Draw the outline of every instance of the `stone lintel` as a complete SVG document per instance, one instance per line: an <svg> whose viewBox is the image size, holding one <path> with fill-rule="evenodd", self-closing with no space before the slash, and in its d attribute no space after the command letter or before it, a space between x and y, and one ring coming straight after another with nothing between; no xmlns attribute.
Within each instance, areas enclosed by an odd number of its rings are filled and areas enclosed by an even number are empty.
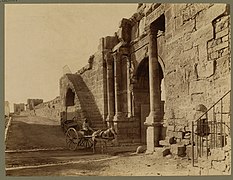
<svg viewBox="0 0 233 180"><path fill-rule="evenodd" d="M158 19L161 15L165 13L165 4L163 4L157 3L159 4L156 10L152 11L151 13L146 16L146 20L145 25L148 26L153 22Z"/></svg>
<svg viewBox="0 0 233 180"><path fill-rule="evenodd" d="M119 42L112 50L113 55L115 53L121 53L123 55L129 55L130 50L126 42L120 41L122 42Z"/></svg>
<svg viewBox="0 0 233 180"><path fill-rule="evenodd" d="M120 41L122 42L120 42L115 46L113 47L112 52L114 53L115 52L119 52L121 47L126 45L128 43L126 42Z"/></svg>

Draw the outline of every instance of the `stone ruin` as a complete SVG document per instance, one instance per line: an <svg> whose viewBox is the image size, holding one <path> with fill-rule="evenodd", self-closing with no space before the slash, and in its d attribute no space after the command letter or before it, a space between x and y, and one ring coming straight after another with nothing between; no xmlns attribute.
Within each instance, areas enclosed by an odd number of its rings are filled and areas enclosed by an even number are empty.
<svg viewBox="0 0 233 180"><path fill-rule="evenodd" d="M98 51L91 55L86 66L74 73L67 73L60 78L60 86L61 112L68 111L81 120L88 118L92 123L93 128L104 128L112 126L117 130L119 143L137 143L146 144L147 152L153 152L155 147L161 146L169 147L169 152L177 155L188 154L191 137L191 122L197 119L197 108L201 103L208 109L231 89L231 35L229 5L220 3L216 4L212 3L194 4L190 3L184 4L168 4L160 3L140 4L136 12L128 19L124 18L120 21L118 30L111 36L107 36L100 39ZM226 114L224 118L230 122L230 96L223 104Z"/></svg>
<svg viewBox="0 0 233 180"><path fill-rule="evenodd" d="M60 108L61 110L60 103L60 98L59 96L54 99L50 101L44 102L43 103L43 99L29 99L27 100L26 111L21 113L21 114L25 115L38 116L47 118L52 119L60 120Z"/></svg>
<svg viewBox="0 0 233 180"><path fill-rule="evenodd" d="M21 114L21 112L25 111L25 104L24 103L20 103L18 104L14 103L14 114L18 114L17 115Z"/></svg>
<svg viewBox="0 0 233 180"><path fill-rule="evenodd" d="M27 110L34 110L35 106L39 105L39 104L43 103L43 99L27 99L26 111Z"/></svg>

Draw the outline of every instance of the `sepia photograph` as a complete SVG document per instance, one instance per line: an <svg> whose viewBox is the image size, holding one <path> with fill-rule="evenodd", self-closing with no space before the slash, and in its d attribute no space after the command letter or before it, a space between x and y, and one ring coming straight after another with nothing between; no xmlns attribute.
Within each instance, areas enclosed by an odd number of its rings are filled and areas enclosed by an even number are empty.
<svg viewBox="0 0 233 180"><path fill-rule="evenodd" d="M115 3L22 3L12 0L11 3L4 4L4 99L5 135L4 139L5 165L5 176L105 176L223 176L231 176L231 33L230 4L222 3L162 3Z"/></svg>

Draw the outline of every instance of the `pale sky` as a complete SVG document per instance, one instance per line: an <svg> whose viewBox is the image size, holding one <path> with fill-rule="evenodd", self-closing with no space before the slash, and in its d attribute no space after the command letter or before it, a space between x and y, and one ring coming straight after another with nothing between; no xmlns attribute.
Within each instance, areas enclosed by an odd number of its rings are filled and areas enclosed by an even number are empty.
<svg viewBox="0 0 233 180"><path fill-rule="evenodd" d="M96 52L100 37L112 35L117 31L119 23L122 18L129 18L136 10L138 4L47 4L19 4L17 5L6 5L5 8L5 100L9 101L11 105L11 112L13 103L26 103L27 98L41 98L47 101L54 99L59 93L59 80L62 75L62 69L65 65L69 66L72 72L74 72L86 65L89 57Z"/></svg>

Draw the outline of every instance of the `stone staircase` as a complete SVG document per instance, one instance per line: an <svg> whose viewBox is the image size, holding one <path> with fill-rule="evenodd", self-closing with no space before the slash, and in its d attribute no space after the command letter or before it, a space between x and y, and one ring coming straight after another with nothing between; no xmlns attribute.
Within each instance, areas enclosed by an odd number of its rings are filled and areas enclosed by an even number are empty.
<svg viewBox="0 0 233 180"><path fill-rule="evenodd" d="M74 88L78 98L82 112L84 112L84 113L86 117L91 123L91 127L94 129L102 129L104 128L104 124L102 118L102 116L95 101L94 97L92 93L87 86L83 80L83 78L78 74L66 74L67 77L72 84Z"/></svg>

